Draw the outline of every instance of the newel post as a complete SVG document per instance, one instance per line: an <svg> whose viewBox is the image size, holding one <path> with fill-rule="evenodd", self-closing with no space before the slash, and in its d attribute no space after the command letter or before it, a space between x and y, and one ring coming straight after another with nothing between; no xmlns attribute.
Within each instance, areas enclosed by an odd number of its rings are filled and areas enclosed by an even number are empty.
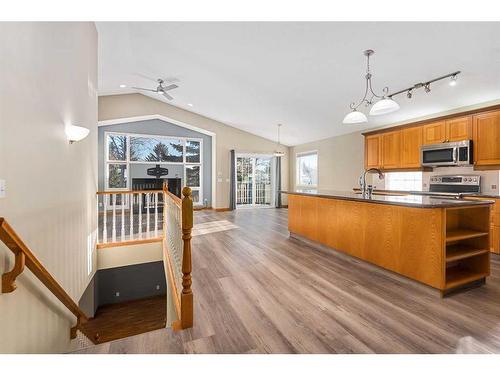
<svg viewBox="0 0 500 375"><path fill-rule="evenodd" d="M182 328L188 328L193 326L193 295L191 287L192 281L191 273L192 271L191 246L191 232L193 225L193 204L191 196L192 192L189 187L184 187L182 191L183 196L182 203L182 229L183 249L182 270L183 276L182 283L181 306L181 318Z"/></svg>

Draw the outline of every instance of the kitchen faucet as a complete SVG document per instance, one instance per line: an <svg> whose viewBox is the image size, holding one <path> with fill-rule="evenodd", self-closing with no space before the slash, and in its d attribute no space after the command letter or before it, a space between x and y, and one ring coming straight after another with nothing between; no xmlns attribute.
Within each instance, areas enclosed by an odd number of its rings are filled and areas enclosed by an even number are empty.
<svg viewBox="0 0 500 375"><path fill-rule="evenodd" d="M368 192L368 198L371 198L371 193L372 195L373 188L371 185L367 187L366 182L366 176L368 172L374 172L378 173L379 180L380 179L384 179L384 175L380 169L376 168L370 168L366 170L365 170L363 174L360 176L359 181L360 186L363 197L366 197L366 193Z"/></svg>

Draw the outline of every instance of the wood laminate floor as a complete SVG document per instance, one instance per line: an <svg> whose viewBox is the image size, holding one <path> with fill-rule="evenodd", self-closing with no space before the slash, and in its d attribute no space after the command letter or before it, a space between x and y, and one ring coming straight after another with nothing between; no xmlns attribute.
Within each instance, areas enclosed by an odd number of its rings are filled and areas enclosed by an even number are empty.
<svg viewBox="0 0 500 375"><path fill-rule="evenodd" d="M127 302L112 304L100 307L97 311L94 318L89 320L84 326L87 332L94 338L98 334L99 342L103 343L159 329L164 328L166 323L166 296L158 296Z"/></svg>
<svg viewBox="0 0 500 375"><path fill-rule="evenodd" d="M193 286L195 306L194 328L178 332L162 329L88 348L79 353L500 353L500 257L492 255L492 273L485 286L441 299L437 291L359 260L331 250L314 248L287 236L287 209L242 209L235 212L200 211L195 213L195 223L227 220L239 227L193 237Z"/></svg>

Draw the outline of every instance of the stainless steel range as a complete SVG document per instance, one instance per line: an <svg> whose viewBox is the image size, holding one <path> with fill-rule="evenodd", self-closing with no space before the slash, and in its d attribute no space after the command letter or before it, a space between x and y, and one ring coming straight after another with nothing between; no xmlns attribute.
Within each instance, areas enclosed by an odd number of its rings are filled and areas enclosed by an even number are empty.
<svg viewBox="0 0 500 375"><path fill-rule="evenodd" d="M481 177L477 175L439 175L435 176L431 176L428 195L445 196L450 196L460 198L461 194L478 194L481 192L480 183Z"/></svg>

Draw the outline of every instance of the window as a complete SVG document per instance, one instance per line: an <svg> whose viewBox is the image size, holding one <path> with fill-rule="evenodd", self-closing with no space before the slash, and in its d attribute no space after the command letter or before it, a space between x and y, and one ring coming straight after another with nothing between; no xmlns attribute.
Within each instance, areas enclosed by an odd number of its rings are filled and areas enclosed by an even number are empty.
<svg viewBox="0 0 500 375"><path fill-rule="evenodd" d="M385 189L390 190L420 191L422 190L422 172L391 172L385 174Z"/></svg>
<svg viewBox="0 0 500 375"><path fill-rule="evenodd" d="M201 157L201 143L198 141L191 140L187 140L186 143L186 163L200 163Z"/></svg>
<svg viewBox="0 0 500 375"><path fill-rule="evenodd" d="M306 187L317 187L318 181L318 170L317 166L318 162L318 157L317 152L309 152L305 153L297 154L296 161L296 171L297 175L296 184L297 186Z"/></svg>
<svg viewBox="0 0 500 375"><path fill-rule="evenodd" d="M203 159L202 155L203 145L202 139L190 139L175 137L105 132L105 139L106 156L105 165L105 172L106 190L125 190L130 188L130 164L182 164L184 169L183 184L191 188L193 203L198 204L202 203L203 197L202 193Z"/></svg>
<svg viewBox="0 0 500 375"><path fill-rule="evenodd" d="M130 136L130 161L155 162L164 162L183 163L184 146L182 141L178 139L156 138L148 137L136 137Z"/></svg>

